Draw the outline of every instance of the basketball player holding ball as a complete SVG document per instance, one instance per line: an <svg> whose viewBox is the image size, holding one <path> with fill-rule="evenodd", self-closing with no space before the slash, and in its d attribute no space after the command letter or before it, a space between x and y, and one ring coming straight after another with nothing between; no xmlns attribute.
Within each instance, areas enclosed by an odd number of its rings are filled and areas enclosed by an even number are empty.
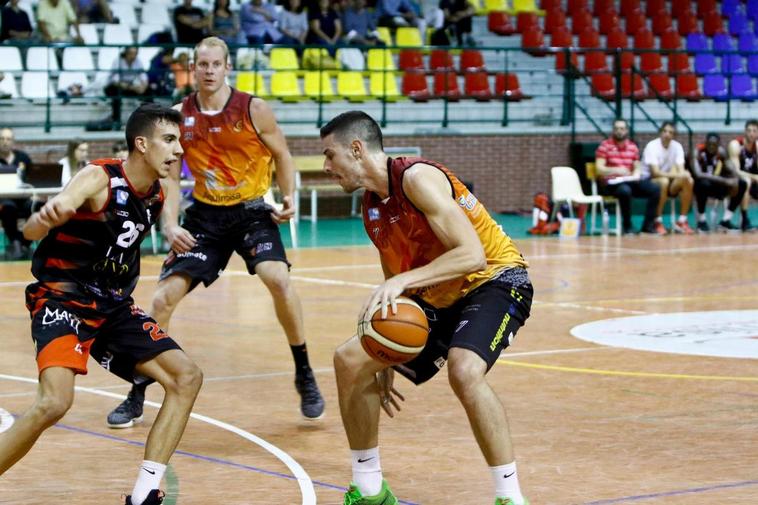
<svg viewBox="0 0 758 505"><path fill-rule="evenodd" d="M426 312L430 330L426 345L418 355L406 363L396 365L370 357L361 344L361 336L355 336L337 348L334 359L341 415L352 454L353 482L344 497L344 505L391 505L399 503L382 476L378 446L378 430L380 407L393 417L393 405L398 411L392 385L393 369L418 385L432 378L447 361L450 385L465 409L478 444L489 466L495 483L495 505L528 505L521 491L504 407L484 377L529 315L533 292L526 270L527 264L512 242L483 207L451 171L439 163L419 158L390 158L384 153L380 126L368 115L359 111L349 111L334 118L320 130L325 170L349 193L363 187L363 219L367 233L379 251L385 280L370 296L361 310L361 322L380 305L382 318L395 311L401 294L413 298Z"/></svg>

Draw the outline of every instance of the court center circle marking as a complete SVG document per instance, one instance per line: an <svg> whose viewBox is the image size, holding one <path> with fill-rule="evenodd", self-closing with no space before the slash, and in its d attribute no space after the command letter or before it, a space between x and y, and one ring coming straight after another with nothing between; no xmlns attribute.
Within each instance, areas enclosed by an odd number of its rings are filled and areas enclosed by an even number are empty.
<svg viewBox="0 0 758 505"><path fill-rule="evenodd" d="M302 495L302 505L317 505L314 486L312 480L299 463L284 451L255 435L232 425L201 414L191 413L190 418L212 425L235 434L261 447L279 459L291 472L298 484ZM79 386L75 386L76 391L122 400L127 396L96 389ZM39 380L23 377L0 374L0 379L36 384ZM160 408L161 404L145 400L145 405L156 408Z"/></svg>

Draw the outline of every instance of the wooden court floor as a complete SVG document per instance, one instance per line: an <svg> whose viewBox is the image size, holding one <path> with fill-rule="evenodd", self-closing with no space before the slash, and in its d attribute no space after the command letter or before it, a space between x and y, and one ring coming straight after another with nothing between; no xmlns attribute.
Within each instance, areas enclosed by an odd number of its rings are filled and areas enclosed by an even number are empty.
<svg viewBox="0 0 758 505"><path fill-rule="evenodd" d="M758 309L757 234L744 236L585 238L575 241L530 239L517 242L529 261L536 295L531 319L487 377L507 407L523 489L533 505L606 504L710 504L753 505L758 503L758 360L652 352L591 343L571 336L571 328L591 321L659 313ZM272 304L259 280L245 276L242 262L234 260L226 274L210 288L195 291L179 306L169 332L204 369L205 382L186 432L166 477L167 505L338 504L351 476L348 449L339 419L331 360L334 348L353 333L358 309L381 275L374 250L365 246L291 251L292 274L303 303L310 355L327 402L326 418L315 423L300 420L289 349L274 316ZM127 386L90 361L90 374L78 380L79 389L71 412L43 436L27 457L0 479L0 504L37 505L47 504L104 505L124 503L118 496L131 490L155 407L146 407L146 423L132 430L107 430L104 416L127 393ZM398 385L407 398L402 412L393 420L383 417L381 425L382 462L386 477L403 504L492 505L490 476L468 427L464 412L451 393L444 368L437 378L417 389L399 378ZM34 398L36 371L22 289L30 278L28 262L0 264L0 323L0 408L21 414ZM161 257L146 257L136 300L148 307ZM148 400L161 402L160 387L148 390Z"/></svg>

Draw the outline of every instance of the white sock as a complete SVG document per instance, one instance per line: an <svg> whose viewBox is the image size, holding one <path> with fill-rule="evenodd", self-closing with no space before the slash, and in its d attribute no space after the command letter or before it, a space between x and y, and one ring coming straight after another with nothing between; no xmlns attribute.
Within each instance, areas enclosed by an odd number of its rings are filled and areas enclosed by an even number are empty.
<svg viewBox="0 0 758 505"><path fill-rule="evenodd" d="M661 216L655 218L655 222L662 223L663 221Z"/></svg>
<svg viewBox="0 0 758 505"><path fill-rule="evenodd" d="M519 486L517 470L515 461L505 465L490 467L492 477L495 487L495 495L499 498L510 498L514 503L514 505L524 505L524 499Z"/></svg>
<svg viewBox="0 0 758 505"><path fill-rule="evenodd" d="M679 223L687 222L687 216L685 215L679 215L678 220Z"/></svg>
<svg viewBox="0 0 758 505"><path fill-rule="evenodd" d="M699 213L698 216L698 222L703 223L707 221L706 214L704 213Z"/></svg>
<svg viewBox="0 0 758 505"><path fill-rule="evenodd" d="M379 494L382 488L383 475L382 474L378 447L364 450L351 450L352 458L353 483L357 486L363 496L373 496Z"/></svg>
<svg viewBox="0 0 758 505"><path fill-rule="evenodd" d="M131 501L133 505L141 505L148 495L151 490L155 489L159 489L161 481L166 469L166 465L147 460L144 460L140 468L137 480L131 495Z"/></svg>
<svg viewBox="0 0 758 505"><path fill-rule="evenodd" d="M733 211L727 209L723 211L722 221L731 221L731 220L733 216Z"/></svg>

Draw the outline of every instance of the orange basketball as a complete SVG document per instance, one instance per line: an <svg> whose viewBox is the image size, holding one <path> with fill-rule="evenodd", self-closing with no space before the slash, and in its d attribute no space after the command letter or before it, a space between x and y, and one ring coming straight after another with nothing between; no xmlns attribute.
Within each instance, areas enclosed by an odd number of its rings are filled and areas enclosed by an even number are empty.
<svg viewBox="0 0 758 505"><path fill-rule="evenodd" d="M392 365L404 363L418 355L425 346L429 332L428 321L422 308L408 297L397 297L397 313L393 314L390 306L388 306L386 319L381 319L381 305L367 311L364 319L358 323L358 332L364 350L373 358L381 362Z"/></svg>

